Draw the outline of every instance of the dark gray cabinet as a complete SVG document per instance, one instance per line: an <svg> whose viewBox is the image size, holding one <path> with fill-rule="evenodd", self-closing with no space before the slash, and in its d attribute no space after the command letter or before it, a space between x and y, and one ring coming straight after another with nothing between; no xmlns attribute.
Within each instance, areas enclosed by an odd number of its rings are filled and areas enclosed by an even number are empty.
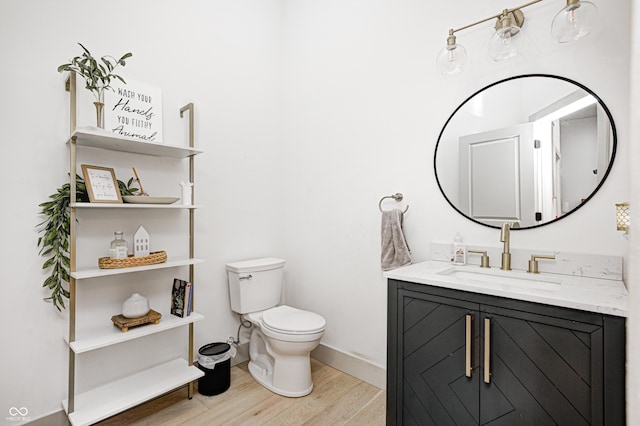
<svg viewBox="0 0 640 426"><path fill-rule="evenodd" d="M387 423L391 425L504 425L508 426L543 425L624 425L624 318L545 305L394 280L389 280L387 399Z"/></svg>

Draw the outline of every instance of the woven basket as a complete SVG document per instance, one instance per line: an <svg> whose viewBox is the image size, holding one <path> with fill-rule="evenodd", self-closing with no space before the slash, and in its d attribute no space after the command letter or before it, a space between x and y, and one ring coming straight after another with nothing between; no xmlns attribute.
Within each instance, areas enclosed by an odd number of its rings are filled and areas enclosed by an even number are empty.
<svg viewBox="0 0 640 426"><path fill-rule="evenodd" d="M148 256L136 257L130 255L126 258L113 259L109 257L103 257L98 259L98 266L102 269L109 269L124 268L156 264L166 262L167 256L165 251L160 251L156 252L151 252Z"/></svg>

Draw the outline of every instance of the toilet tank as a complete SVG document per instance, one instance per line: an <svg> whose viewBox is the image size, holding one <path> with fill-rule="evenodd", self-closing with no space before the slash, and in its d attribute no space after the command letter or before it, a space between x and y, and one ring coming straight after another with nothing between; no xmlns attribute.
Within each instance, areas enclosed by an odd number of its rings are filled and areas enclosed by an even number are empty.
<svg viewBox="0 0 640 426"><path fill-rule="evenodd" d="M285 260L277 258L264 258L230 263L226 265L229 288L231 308L234 312L242 314L266 310L279 304L282 291Z"/></svg>

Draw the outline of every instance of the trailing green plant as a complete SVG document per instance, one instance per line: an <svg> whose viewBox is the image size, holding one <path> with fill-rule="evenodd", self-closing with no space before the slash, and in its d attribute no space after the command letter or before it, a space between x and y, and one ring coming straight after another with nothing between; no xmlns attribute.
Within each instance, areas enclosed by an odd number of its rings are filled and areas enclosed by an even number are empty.
<svg viewBox="0 0 640 426"><path fill-rule="evenodd" d="M113 79L117 79L126 84L125 80L120 76L113 72L117 67L126 65L126 59L132 57L132 53L126 53L119 60L109 55L101 57L100 62L94 58L87 48L80 43L78 43L83 50L82 55L75 57L67 63L61 65L57 68L58 72L69 71L73 71L85 79L85 88L92 92L98 102L104 102L104 90L109 89Z"/></svg>
<svg viewBox="0 0 640 426"><path fill-rule="evenodd" d="M69 299L70 295L64 284L69 282L70 259L69 254L70 216L69 208L71 193L70 183L65 183L53 194L49 196L49 200L38 205L41 209L40 213L46 216L45 220L37 225L43 235L38 238L37 245L40 249L39 255L48 257L41 269L51 268L51 273L44 282L42 287L48 287L51 291L51 295L44 300L52 302L59 311L65 308L65 299ZM89 201L84 179L76 174L76 202L85 202ZM134 195L139 189L132 186L134 182L133 176L126 183L118 180L118 185L122 195Z"/></svg>

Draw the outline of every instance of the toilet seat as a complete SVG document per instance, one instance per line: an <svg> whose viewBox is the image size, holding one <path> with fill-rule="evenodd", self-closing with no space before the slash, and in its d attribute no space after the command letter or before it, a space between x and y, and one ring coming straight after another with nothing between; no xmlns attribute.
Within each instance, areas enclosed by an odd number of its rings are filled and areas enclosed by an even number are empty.
<svg viewBox="0 0 640 426"><path fill-rule="evenodd" d="M322 332L326 325L326 321L322 316L315 313L283 305L266 310L262 314L262 325L267 329L277 333L296 335L311 334Z"/></svg>

